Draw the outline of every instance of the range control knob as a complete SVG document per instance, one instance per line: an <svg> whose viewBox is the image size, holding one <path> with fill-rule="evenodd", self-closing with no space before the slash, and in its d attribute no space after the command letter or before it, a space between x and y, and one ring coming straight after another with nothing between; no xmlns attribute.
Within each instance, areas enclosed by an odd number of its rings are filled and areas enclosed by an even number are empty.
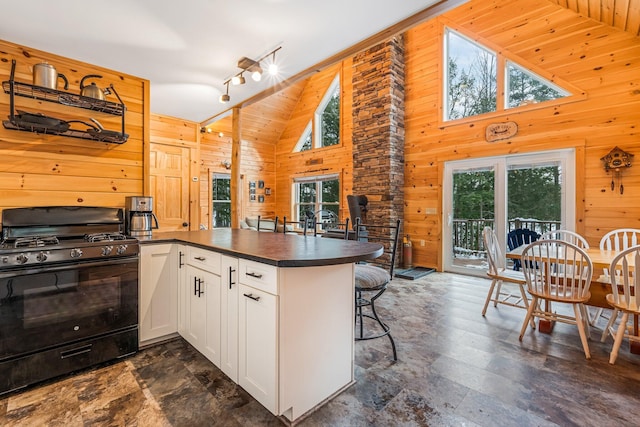
<svg viewBox="0 0 640 427"><path fill-rule="evenodd" d="M20 264L24 264L28 261L28 257L26 254L22 253L16 257L16 262Z"/></svg>
<svg viewBox="0 0 640 427"><path fill-rule="evenodd" d="M102 256L106 256L110 255L113 249L113 246L107 246L103 247L101 252Z"/></svg>
<svg viewBox="0 0 640 427"><path fill-rule="evenodd" d="M118 255L121 255L125 253L127 249L127 245L119 245L116 251Z"/></svg>
<svg viewBox="0 0 640 427"><path fill-rule="evenodd" d="M47 253L43 252L40 252L36 257L36 258L39 262L43 262L47 260L48 257Z"/></svg>
<svg viewBox="0 0 640 427"><path fill-rule="evenodd" d="M70 256L73 258L77 258L81 257L83 253L81 249L77 248L73 248L70 252Z"/></svg>

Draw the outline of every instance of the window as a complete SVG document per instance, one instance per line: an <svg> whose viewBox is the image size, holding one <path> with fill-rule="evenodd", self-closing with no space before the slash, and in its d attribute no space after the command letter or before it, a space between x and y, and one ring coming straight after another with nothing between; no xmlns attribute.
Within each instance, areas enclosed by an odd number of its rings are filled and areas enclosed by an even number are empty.
<svg viewBox="0 0 640 427"><path fill-rule="evenodd" d="M340 75L338 74L334 79L319 104L315 112L313 120L309 122L303 131L292 152L298 152L307 151L316 148L327 147L340 144Z"/></svg>
<svg viewBox="0 0 640 427"><path fill-rule="evenodd" d="M446 87L445 120L453 120L489 112L496 111L497 99L497 72L496 68L497 58L496 54L486 49L451 30L446 30L446 79L444 79Z"/></svg>
<svg viewBox="0 0 640 427"><path fill-rule="evenodd" d="M571 93L513 61L505 60L500 55L449 29L445 30L445 52L446 62L444 84L444 121L454 120L531 104L560 98L572 95ZM498 85L504 88L504 105L498 105ZM504 70L496 68L501 58L505 64Z"/></svg>
<svg viewBox="0 0 640 427"><path fill-rule="evenodd" d="M520 106L564 97L570 94L566 91L538 76L532 72L523 68L512 62L507 61L507 92L508 96L505 100L505 108L512 108Z"/></svg>
<svg viewBox="0 0 640 427"><path fill-rule="evenodd" d="M215 174L212 179L212 227L216 228L231 227L231 206L230 175L224 174Z"/></svg>
<svg viewBox="0 0 640 427"><path fill-rule="evenodd" d="M332 216L335 218L339 218L339 208L340 192L339 179L337 175L325 175L312 177L298 178L294 179L293 189L294 195L294 215L297 221L306 218L310 218L316 216L323 217Z"/></svg>
<svg viewBox="0 0 640 427"><path fill-rule="evenodd" d="M315 117L317 136L316 143L316 147L325 147L339 144L340 118L340 92L339 75L337 75L327 91L316 112L316 119Z"/></svg>

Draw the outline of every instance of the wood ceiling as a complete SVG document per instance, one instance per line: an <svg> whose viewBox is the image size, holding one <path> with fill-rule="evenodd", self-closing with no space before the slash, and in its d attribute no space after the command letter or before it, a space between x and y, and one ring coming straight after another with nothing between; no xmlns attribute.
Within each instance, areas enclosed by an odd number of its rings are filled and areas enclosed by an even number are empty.
<svg viewBox="0 0 640 427"><path fill-rule="evenodd" d="M550 2L561 6L585 16L630 33L636 36L640 36L640 0L549 0Z"/></svg>

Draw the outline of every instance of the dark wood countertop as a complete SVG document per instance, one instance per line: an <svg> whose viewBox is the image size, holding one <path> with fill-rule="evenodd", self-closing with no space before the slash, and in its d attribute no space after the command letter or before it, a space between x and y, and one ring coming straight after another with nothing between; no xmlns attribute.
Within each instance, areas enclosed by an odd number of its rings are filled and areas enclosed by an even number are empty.
<svg viewBox="0 0 640 427"><path fill-rule="evenodd" d="M216 229L214 230L163 232L154 232L152 238L139 238L140 244L159 243L183 243L234 256L280 267L297 267L320 266L349 263L375 258L382 255L382 246L375 243L369 243L291 234L264 232L241 229Z"/></svg>

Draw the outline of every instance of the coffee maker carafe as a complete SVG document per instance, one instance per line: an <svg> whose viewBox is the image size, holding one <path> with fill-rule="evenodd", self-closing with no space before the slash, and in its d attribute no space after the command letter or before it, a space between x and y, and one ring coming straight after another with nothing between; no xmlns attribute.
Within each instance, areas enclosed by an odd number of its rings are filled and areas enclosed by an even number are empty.
<svg viewBox="0 0 640 427"><path fill-rule="evenodd" d="M157 218L153 212L153 197L133 196L131 197L126 197L125 204L125 222L126 234L133 237L151 237L153 229L159 229Z"/></svg>

